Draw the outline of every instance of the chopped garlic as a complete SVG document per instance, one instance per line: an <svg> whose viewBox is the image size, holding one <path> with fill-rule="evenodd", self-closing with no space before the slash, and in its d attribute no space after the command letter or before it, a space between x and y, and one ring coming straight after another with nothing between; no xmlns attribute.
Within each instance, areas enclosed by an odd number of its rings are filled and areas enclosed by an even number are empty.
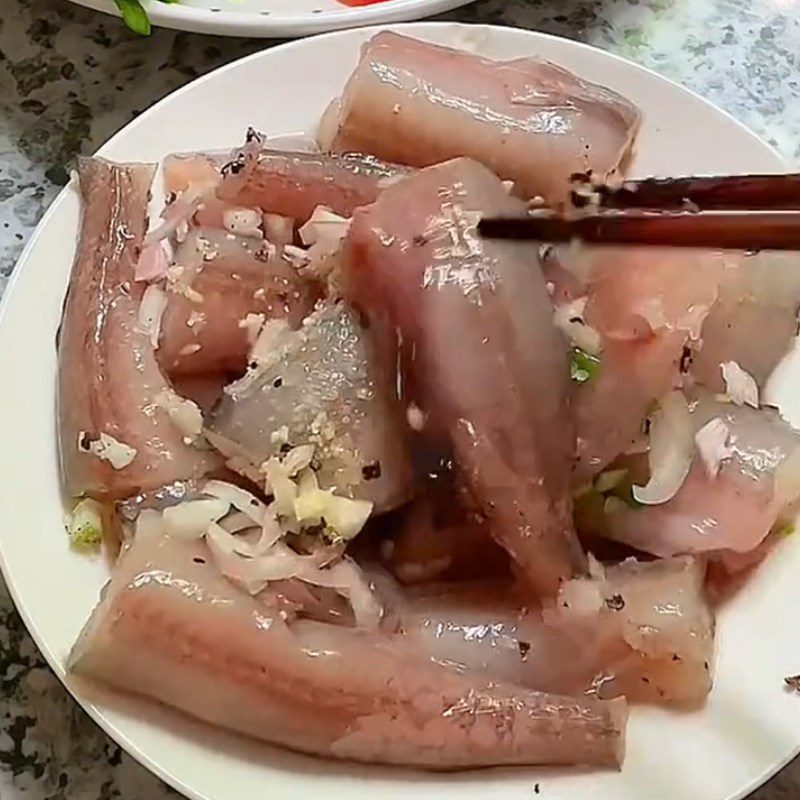
<svg viewBox="0 0 800 800"><path fill-rule="evenodd" d="M270 443L279 445L288 444L289 432L288 426L284 424L270 434Z"/></svg>
<svg viewBox="0 0 800 800"><path fill-rule="evenodd" d="M198 304L203 303L203 296L191 287L190 283L186 279L186 267L179 265L173 265L168 268L167 273L167 289L172 292L183 296L192 302Z"/></svg>
<svg viewBox="0 0 800 800"><path fill-rule="evenodd" d="M232 234L250 238L263 238L263 233L261 229L262 218L260 213L254 209L246 208L234 208L223 211L223 227Z"/></svg>
<svg viewBox="0 0 800 800"><path fill-rule="evenodd" d="M250 352L250 360L259 363L265 363L277 350L286 335L292 331L285 319L274 319L267 321L263 324Z"/></svg>
<svg viewBox="0 0 800 800"><path fill-rule="evenodd" d="M315 448L313 444L307 444L292 448L283 458L282 463L288 475L293 477L309 466L314 456Z"/></svg>
<svg viewBox="0 0 800 800"><path fill-rule="evenodd" d="M310 263L310 258L307 251L302 248L287 243L282 250L282 258L293 266L298 268L306 266Z"/></svg>
<svg viewBox="0 0 800 800"><path fill-rule="evenodd" d="M294 517L294 503L297 496L297 486L290 478L285 467L273 456L261 466L266 478L266 490L272 493L274 499L273 506L276 514L285 517Z"/></svg>
<svg viewBox="0 0 800 800"><path fill-rule="evenodd" d="M407 408L407 412L406 414L408 423L412 430L419 432L423 430L425 423L425 415L417 405L413 403L410 403Z"/></svg>
<svg viewBox="0 0 800 800"><path fill-rule="evenodd" d="M583 316L588 297L584 296L556 307L554 313L554 324L566 337L571 344L591 355L596 355L600 352L601 346L600 337L597 331L586 323Z"/></svg>
<svg viewBox="0 0 800 800"><path fill-rule="evenodd" d="M181 539L196 539L202 537L212 523L217 522L228 513L230 505L227 501L216 498L185 501L175 506L166 508L163 512L163 522L166 533Z"/></svg>
<svg viewBox="0 0 800 800"><path fill-rule="evenodd" d="M350 220L335 213L326 206L319 205L314 210L310 218L298 231L301 240L307 247L324 241L328 243L341 241L347 233L350 225Z"/></svg>
<svg viewBox="0 0 800 800"><path fill-rule="evenodd" d="M119 470L125 468L136 458L137 450L112 436L106 433L100 433L98 438L93 439L84 431L80 431L78 437L78 446L80 450L90 453L100 459L108 462L114 469Z"/></svg>
<svg viewBox="0 0 800 800"><path fill-rule="evenodd" d="M294 512L298 521L316 524L322 519L335 538L347 541L355 537L363 527L372 512L373 503L369 501L352 499L335 495L332 490L311 489L299 494L294 502Z"/></svg>
<svg viewBox="0 0 800 800"><path fill-rule="evenodd" d="M729 427L721 418L715 417L695 433L695 442L709 477L715 478L719 471L721 463L724 459L729 458L733 455L733 450L728 444L730 433Z"/></svg>
<svg viewBox="0 0 800 800"><path fill-rule="evenodd" d="M187 398L183 398L171 389L164 389L156 397L154 403L168 414L171 421L180 431L184 436L194 439L202 433L203 425L202 413L195 402Z"/></svg>
<svg viewBox="0 0 800 800"><path fill-rule="evenodd" d="M740 406L748 405L754 408L759 408L759 391L755 379L734 360L720 363L721 372L726 386L726 393L733 403Z"/></svg>
<svg viewBox="0 0 800 800"><path fill-rule="evenodd" d="M163 314L168 303L168 295L161 288L154 284L150 284L144 291L138 313L138 321L144 332L148 335L153 349L158 349Z"/></svg>
<svg viewBox="0 0 800 800"><path fill-rule="evenodd" d="M249 346L252 348L257 340L263 326L266 318L263 313L248 313L243 319L238 322L238 327L245 330Z"/></svg>

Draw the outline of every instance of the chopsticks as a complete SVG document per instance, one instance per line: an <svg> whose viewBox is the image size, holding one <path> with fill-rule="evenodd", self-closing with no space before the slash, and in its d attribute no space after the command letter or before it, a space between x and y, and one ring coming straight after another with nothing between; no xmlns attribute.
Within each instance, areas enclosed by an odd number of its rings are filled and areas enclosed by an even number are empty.
<svg viewBox="0 0 800 800"><path fill-rule="evenodd" d="M567 217L551 211L535 211L524 217L484 218L478 223L478 233L486 238L561 242L577 240L592 244L615 244L746 250L800 250L800 211L758 212L685 212L671 213L640 211L616 211L591 213L581 216Z"/></svg>
<svg viewBox="0 0 800 800"><path fill-rule="evenodd" d="M587 176L573 176L573 207L566 212L537 208L521 217L483 218L478 225L479 235L489 238L559 242L578 240L593 244L615 244L747 250L800 250L800 174L769 175L689 177L627 181L620 186L596 185Z"/></svg>
<svg viewBox="0 0 800 800"><path fill-rule="evenodd" d="M595 201L600 208L630 209L687 210L692 207L704 210L763 210L800 209L800 174L703 176L667 178L651 178L623 182L618 185L598 184L589 176L577 173L571 177L573 186L572 201L576 207L582 207Z"/></svg>

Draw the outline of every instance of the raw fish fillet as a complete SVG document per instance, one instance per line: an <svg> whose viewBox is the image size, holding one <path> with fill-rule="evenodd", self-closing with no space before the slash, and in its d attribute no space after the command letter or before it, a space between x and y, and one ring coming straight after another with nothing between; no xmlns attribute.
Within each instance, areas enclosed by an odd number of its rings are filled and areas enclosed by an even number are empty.
<svg viewBox="0 0 800 800"><path fill-rule="evenodd" d="M554 594L560 580L571 576L581 556L572 526L568 471L574 443L568 404L569 379L564 344L553 323L551 306L542 273L524 245L479 239L475 229L481 214L519 214L524 202L509 196L500 180L480 164L464 158L420 171L384 191L374 205L357 211L351 223L344 282L351 299L370 319L369 331L378 350L386 352L387 342L396 333L402 341L400 379L404 402L417 404L427 422L423 434L439 439L453 450L456 465L477 509L488 521L493 536L508 551L530 584L541 594Z"/></svg>
<svg viewBox="0 0 800 800"><path fill-rule="evenodd" d="M533 58L499 62L383 31L364 44L359 64L346 86L340 102L332 146L334 152L368 152L394 162L424 167L461 155L479 160L504 179L513 180L526 196L541 196L552 202L567 199L570 175L591 170L594 176L606 176L617 170L629 152L641 120L637 107L612 90L590 83L553 64Z"/></svg>
<svg viewBox="0 0 800 800"><path fill-rule="evenodd" d="M542 613L525 605L504 583L444 584L423 589L400 603L399 615L403 632L421 653L454 669L482 672L493 679L520 684L535 690L567 694L594 694L605 699L620 696L643 702L692 706L702 702L710 690L714 623L703 592L704 567L691 558L682 558L646 563L629 560L590 578L578 578L564 585L556 601Z"/></svg>
<svg viewBox="0 0 800 800"><path fill-rule="evenodd" d="M748 552L754 550L800 496L800 434L770 409L759 410L723 403L704 393L691 408L696 431L712 420L719 419L728 427L730 455L720 461L718 474L711 478L697 451L690 472L676 495L666 503L628 511L621 508L608 516L608 536L645 552L662 557L680 553L704 553L716 551Z"/></svg>
<svg viewBox="0 0 800 800"><path fill-rule="evenodd" d="M343 217L350 217L355 208L373 202L384 186L400 179L409 172L408 168L386 163L374 156L351 153L342 156L311 153L264 150L245 159L241 168L227 175L217 189L217 195L221 200L234 205L259 208L264 211L292 218L301 224L309 218L317 206L324 205Z"/></svg>
<svg viewBox="0 0 800 800"><path fill-rule="evenodd" d="M137 535L70 655L70 671L160 701L209 722L300 751L342 759L443 769L509 764L566 764L619 765L623 753L624 701L607 702L539 693L474 675L460 675L423 661L402 639L313 622L286 623L256 599L238 592L215 572L206 544Z"/></svg>
<svg viewBox="0 0 800 800"><path fill-rule="evenodd" d="M59 349L58 406L61 470L68 495L118 498L153 489L180 479L199 477L217 464L216 457L183 442L183 434L153 402L168 385L156 362L150 340L139 324L138 314L144 286L132 280L145 230L148 195L155 167L148 165L116 165L97 158L80 160L78 167L83 205L81 232L64 310ZM128 464L118 469L89 450L102 433L135 452Z"/></svg>
<svg viewBox="0 0 800 800"><path fill-rule="evenodd" d="M794 343L797 332L797 315L800 304L800 258L796 252L763 252L745 256L730 265L726 271L719 289L719 299L704 323L702 333L702 346L693 358L692 373L697 380L712 391L725 391L719 364L733 360L755 378L762 389L773 370Z"/></svg>
<svg viewBox="0 0 800 800"><path fill-rule="evenodd" d="M191 287L191 292L172 291L162 319L160 345L156 356L168 375L225 372L240 376L244 371L253 341L243 323L248 314L261 314L265 319L284 318L295 328L313 308L316 292L289 264L275 255L269 256L263 240L234 236L220 230L199 228L190 231L176 253L177 269L182 270L177 287Z"/></svg>
<svg viewBox="0 0 800 800"><path fill-rule="evenodd" d="M640 437L643 422L652 404L683 380L689 367L684 348L698 349L704 322L717 301L719 285L725 272L725 259L719 254L698 251L630 248L587 248L572 254L573 264L569 264L569 254L565 253L562 263L581 275L585 291L584 321L598 333L600 342L600 364L597 376L574 388L578 459L575 470L575 481L579 484L601 470ZM557 286L564 287L566 282L560 279Z"/></svg>
<svg viewBox="0 0 800 800"><path fill-rule="evenodd" d="M283 445L296 446L311 443L316 446L315 457L321 466L317 473L322 488L336 488L342 493L373 501L377 511L388 510L406 501L411 493L411 471L399 410L389 395L369 353L362 329L355 316L341 303L321 304L297 331L283 330L272 345L270 358L227 388L223 399L207 423L209 430L233 444L237 454L256 467L271 457L280 454Z"/></svg>

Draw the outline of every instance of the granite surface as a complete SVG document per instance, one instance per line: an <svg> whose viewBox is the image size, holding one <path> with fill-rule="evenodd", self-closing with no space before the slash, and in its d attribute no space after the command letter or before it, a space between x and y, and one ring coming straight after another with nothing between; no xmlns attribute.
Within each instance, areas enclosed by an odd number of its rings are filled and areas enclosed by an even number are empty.
<svg viewBox="0 0 800 800"><path fill-rule="evenodd" d="M128 121L172 89L217 66L271 44L263 41L232 40L160 30L148 40L132 38L119 22L57 0L2 0L0 18L0 295L28 236L66 178L70 163L77 153L90 153ZM483 0L443 18L514 25L578 39L630 58L684 84L724 108L774 144L792 162L800 161L800 0ZM175 794L128 757L86 718L43 663L0 582L0 799L103 800L114 798L157 800ZM756 800L788 800L800 797L800 763L796 762L752 796Z"/></svg>

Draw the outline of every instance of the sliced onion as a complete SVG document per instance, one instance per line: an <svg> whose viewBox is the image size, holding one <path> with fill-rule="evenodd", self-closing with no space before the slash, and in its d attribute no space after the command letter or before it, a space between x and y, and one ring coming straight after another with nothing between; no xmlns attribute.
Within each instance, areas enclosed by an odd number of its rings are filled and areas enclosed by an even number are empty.
<svg viewBox="0 0 800 800"><path fill-rule="evenodd" d="M159 345L161 326L163 315L168 302L168 295L158 286L151 284L144 290L138 313L138 321L143 330L149 337L153 349L157 349Z"/></svg>
<svg viewBox="0 0 800 800"><path fill-rule="evenodd" d="M144 241L144 247L168 238L177 230L181 223L188 222L197 210L206 196L214 192L214 187L206 187L190 185L173 203L166 207L162 213L162 223L146 234Z"/></svg>
<svg viewBox="0 0 800 800"><path fill-rule="evenodd" d="M261 213L255 209L242 207L232 207L224 210L222 215L223 223L223 227L230 233L247 238L256 238L261 239L264 235L261 229L262 219Z"/></svg>
<svg viewBox="0 0 800 800"><path fill-rule="evenodd" d="M342 560L326 568L306 572L299 576L303 581L320 587L331 588L346 597L352 608L357 625L366 628L375 628L379 624L383 614L382 606L368 584L363 573L353 560L344 557Z"/></svg>
<svg viewBox="0 0 800 800"><path fill-rule="evenodd" d="M316 574L320 558L316 555L300 555L281 542L277 542L264 554L257 557L248 558L242 556L242 542L216 524L212 524L206 534L206 541L218 567L223 575L244 588L251 594L256 594L262 590L271 582Z"/></svg>
<svg viewBox="0 0 800 800"><path fill-rule="evenodd" d="M196 539L202 537L211 524L215 523L228 513L230 505L227 501L215 498L192 500L164 509L163 514L163 520L165 532L180 539Z"/></svg>
<svg viewBox="0 0 800 800"><path fill-rule="evenodd" d="M733 403L740 406L747 405L759 409L759 390L755 379L735 361L729 361L719 364L726 387L726 393Z"/></svg>
<svg viewBox="0 0 800 800"><path fill-rule="evenodd" d="M693 426L689 408L685 397L681 391L673 391L662 398L656 411L652 417L649 436L650 446L648 458L650 470L650 480L646 486L632 486L632 493L635 501L648 505L662 504L673 498L682 485L691 467L694 447Z"/></svg>
<svg viewBox="0 0 800 800"><path fill-rule="evenodd" d="M165 277L170 263L162 242L154 242L142 247L134 272L134 281L154 281Z"/></svg>
<svg viewBox="0 0 800 800"><path fill-rule="evenodd" d="M239 533L248 529L252 530L257 527L251 517L237 510L219 521L219 524L228 532L232 534Z"/></svg>
<svg viewBox="0 0 800 800"><path fill-rule="evenodd" d="M245 514L260 526L268 514L266 505L254 495L242 488L226 482L217 480L208 480L201 489L203 493L226 501L232 506Z"/></svg>
<svg viewBox="0 0 800 800"><path fill-rule="evenodd" d="M719 417L715 417L695 433L695 442L709 477L715 478L719 471L720 465L723 460L732 456L734 452L732 448L727 445L730 434L729 426Z"/></svg>

